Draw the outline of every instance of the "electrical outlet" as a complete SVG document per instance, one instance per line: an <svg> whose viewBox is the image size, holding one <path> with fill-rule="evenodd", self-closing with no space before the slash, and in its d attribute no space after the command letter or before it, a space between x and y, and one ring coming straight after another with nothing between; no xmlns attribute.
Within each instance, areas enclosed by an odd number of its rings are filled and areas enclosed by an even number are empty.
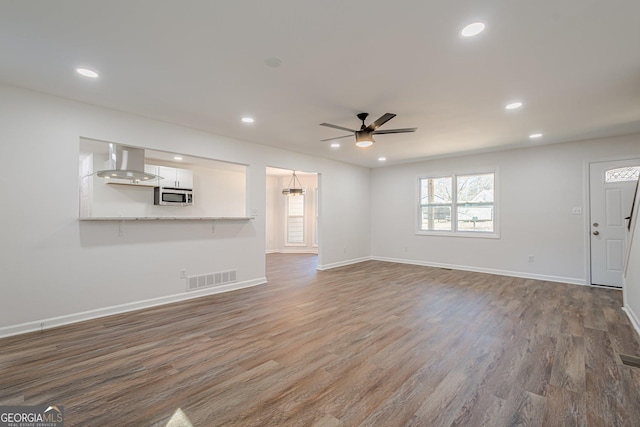
<svg viewBox="0 0 640 427"><path fill-rule="evenodd" d="M533 255L529 255L528 258L528 262L534 262L534 257Z"/></svg>
<svg viewBox="0 0 640 427"><path fill-rule="evenodd" d="M181 269L180 272L180 278L186 278L187 276L186 269Z"/></svg>
<svg viewBox="0 0 640 427"><path fill-rule="evenodd" d="M343 251L346 255L347 251L347 249L346 245L343 249Z"/></svg>

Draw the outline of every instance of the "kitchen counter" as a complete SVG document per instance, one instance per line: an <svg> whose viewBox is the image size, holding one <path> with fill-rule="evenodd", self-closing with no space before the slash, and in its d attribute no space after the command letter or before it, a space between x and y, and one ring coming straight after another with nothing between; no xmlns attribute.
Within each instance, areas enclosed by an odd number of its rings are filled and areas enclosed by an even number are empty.
<svg viewBox="0 0 640 427"><path fill-rule="evenodd" d="M235 220L239 221L256 219L253 217L170 217L164 216L162 217L93 217L79 218L79 221L149 221L164 220L199 221L224 220Z"/></svg>

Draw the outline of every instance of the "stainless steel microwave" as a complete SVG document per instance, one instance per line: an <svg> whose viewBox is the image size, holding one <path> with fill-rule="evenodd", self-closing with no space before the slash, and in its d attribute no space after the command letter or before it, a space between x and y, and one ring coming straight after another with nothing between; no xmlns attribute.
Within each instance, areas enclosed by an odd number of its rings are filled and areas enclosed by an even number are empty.
<svg viewBox="0 0 640 427"><path fill-rule="evenodd" d="M154 187L154 205L171 206L188 206L193 205L193 190L191 189L167 187Z"/></svg>

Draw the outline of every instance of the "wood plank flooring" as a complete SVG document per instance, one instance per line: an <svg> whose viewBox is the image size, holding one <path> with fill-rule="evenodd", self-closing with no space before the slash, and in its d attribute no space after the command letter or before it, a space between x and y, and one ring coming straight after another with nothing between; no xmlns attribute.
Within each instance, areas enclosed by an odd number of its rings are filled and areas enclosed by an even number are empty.
<svg viewBox="0 0 640 427"><path fill-rule="evenodd" d="M0 405L59 404L65 407L66 426L164 426L179 407L195 426L640 426L640 369L620 364L618 353L640 356L640 342L623 311L620 291L458 271L372 261L322 272L315 271L316 256L271 254L267 258L269 284L0 340Z"/></svg>

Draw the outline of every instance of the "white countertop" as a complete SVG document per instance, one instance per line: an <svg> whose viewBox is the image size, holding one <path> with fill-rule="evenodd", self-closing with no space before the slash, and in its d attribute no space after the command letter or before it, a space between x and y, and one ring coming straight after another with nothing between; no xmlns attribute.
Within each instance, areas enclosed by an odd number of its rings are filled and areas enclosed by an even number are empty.
<svg viewBox="0 0 640 427"><path fill-rule="evenodd" d="M162 217L91 217L79 218L79 221L143 221L166 220L196 221L200 221L223 220L251 220L256 217L172 217L164 216Z"/></svg>

